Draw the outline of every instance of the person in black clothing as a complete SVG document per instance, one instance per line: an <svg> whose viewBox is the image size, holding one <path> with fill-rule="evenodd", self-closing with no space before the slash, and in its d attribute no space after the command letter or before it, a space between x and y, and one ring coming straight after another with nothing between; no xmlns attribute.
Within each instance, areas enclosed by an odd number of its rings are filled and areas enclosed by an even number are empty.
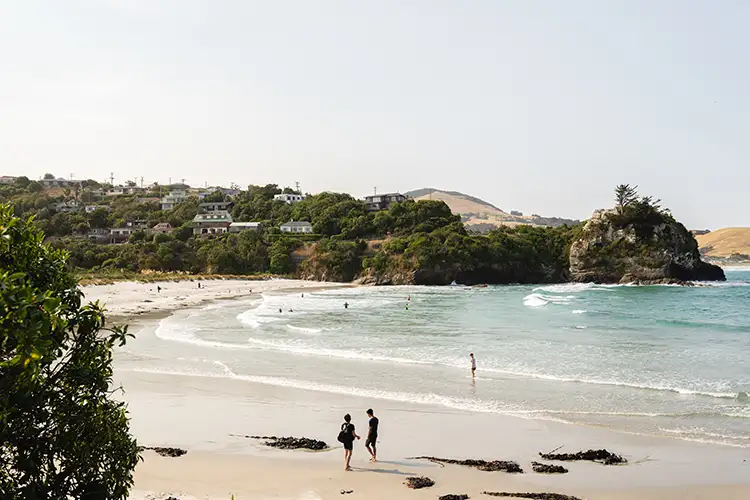
<svg viewBox="0 0 750 500"><path fill-rule="evenodd" d="M355 427L351 422L351 416L347 413L344 417L344 422L341 427L341 429L344 438L343 443L345 451L345 471L351 471L350 463L353 449L353 444L355 437L358 441L361 437L355 433Z"/></svg>
<svg viewBox="0 0 750 500"><path fill-rule="evenodd" d="M377 453L376 444L378 436L378 431L379 419L375 417L372 409L368 409L366 412L369 418L369 427L367 439L365 444L367 449L371 456L371 461L376 463L377 459Z"/></svg>

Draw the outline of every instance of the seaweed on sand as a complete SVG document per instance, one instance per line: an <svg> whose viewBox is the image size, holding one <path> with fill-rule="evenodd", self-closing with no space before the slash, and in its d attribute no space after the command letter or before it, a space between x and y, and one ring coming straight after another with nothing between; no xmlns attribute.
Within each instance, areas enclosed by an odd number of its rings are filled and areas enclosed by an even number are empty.
<svg viewBox="0 0 750 500"><path fill-rule="evenodd" d="M434 486L435 482L428 477L421 476L423 477L410 477L405 480L405 484L412 489L418 489L430 487Z"/></svg>
<svg viewBox="0 0 750 500"><path fill-rule="evenodd" d="M539 453L540 457L545 460L556 461L578 461L582 460L591 461L602 463L605 465L614 465L627 463L626 459L605 449L598 450L592 450L582 451L575 453L563 453L559 454L551 453Z"/></svg>
<svg viewBox="0 0 750 500"><path fill-rule="evenodd" d="M243 437L263 441L263 444L270 447L289 450L304 449L315 451L328 450L329 446L326 442L310 438L302 437L301 438L293 437L261 436L240 436Z"/></svg>
<svg viewBox="0 0 750 500"><path fill-rule="evenodd" d="M428 460L442 465L445 464L451 464L472 467L482 471L492 472L497 471L504 471L510 473L523 473L523 470L517 462L511 461L489 461L473 459L459 460L434 457L415 457L416 460Z"/></svg>
<svg viewBox="0 0 750 500"><path fill-rule="evenodd" d="M581 500L580 498L563 494L553 493L519 493L497 492L488 492L486 491L482 494L495 497L507 497L522 498L536 500Z"/></svg>
<svg viewBox="0 0 750 500"><path fill-rule="evenodd" d="M179 457L184 455L188 452L184 449L169 447L144 447L143 450L151 450L155 452L161 456L170 457Z"/></svg>
<svg viewBox="0 0 750 500"><path fill-rule="evenodd" d="M563 474L569 472L567 468L557 465L545 464L533 461L532 464L533 471L538 473L555 474Z"/></svg>

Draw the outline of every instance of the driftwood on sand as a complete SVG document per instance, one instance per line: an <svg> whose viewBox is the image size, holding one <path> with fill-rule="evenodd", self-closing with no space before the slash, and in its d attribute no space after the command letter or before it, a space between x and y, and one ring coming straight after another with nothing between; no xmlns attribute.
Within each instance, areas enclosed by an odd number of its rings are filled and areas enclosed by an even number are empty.
<svg viewBox="0 0 750 500"><path fill-rule="evenodd" d="M161 456L170 457L179 457L184 455L188 452L184 449L169 447L144 447L143 450L151 450L155 452Z"/></svg>
<svg viewBox="0 0 750 500"><path fill-rule="evenodd" d="M326 442L310 438L302 437L301 438L293 437L261 436L236 436L263 441L263 444L270 447L289 450L304 449L315 451L319 451L329 449L329 446Z"/></svg>
<svg viewBox="0 0 750 500"><path fill-rule="evenodd" d="M472 467L482 471L494 472L495 471L502 471L510 473L523 473L523 470L517 462L511 461L490 461L471 459L461 460L422 456L413 458L416 460L426 460L440 464L451 464Z"/></svg>
<svg viewBox="0 0 750 500"><path fill-rule="evenodd" d="M563 474L570 472L565 467L557 465L545 464L533 461L532 464L533 471L538 473L553 474Z"/></svg>
<svg viewBox="0 0 750 500"><path fill-rule="evenodd" d="M430 487L434 486L435 482L428 477L410 477L406 479L404 484L408 487L412 489L418 489Z"/></svg>
<svg viewBox="0 0 750 500"><path fill-rule="evenodd" d="M556 461L578 461L582 460L591 461L602 463L605 465L614 465L627 463L626 459L605 449L598 450L592 450L582 451L575 453L563 453L559 454L551 453L539 453L540 457L545 460Z"/></svg>
<svg viewBox="0 0 750 500"><path fill-rule="evenodd" d="M555 493L520 493L498 492L488 492L486 491L482 494L495 497L508 497L529 499L536 500L581 500L580 498L573 496Z"/></svg>

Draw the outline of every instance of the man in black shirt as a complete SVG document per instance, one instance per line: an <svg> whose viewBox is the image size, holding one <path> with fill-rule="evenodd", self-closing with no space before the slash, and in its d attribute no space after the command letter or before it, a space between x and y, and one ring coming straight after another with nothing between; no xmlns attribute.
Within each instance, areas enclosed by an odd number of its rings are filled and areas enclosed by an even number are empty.
<svg viewBox="0 0 750 500"><path fill-rule="evenodd" d="M369 418L369 427L367 439L365 444L368 451L371 455L371 461L376 462L376 457L377 453L376 444L378 436L378 431L379 419L375 417L372 409L368 409L366 412Z"/></svg>

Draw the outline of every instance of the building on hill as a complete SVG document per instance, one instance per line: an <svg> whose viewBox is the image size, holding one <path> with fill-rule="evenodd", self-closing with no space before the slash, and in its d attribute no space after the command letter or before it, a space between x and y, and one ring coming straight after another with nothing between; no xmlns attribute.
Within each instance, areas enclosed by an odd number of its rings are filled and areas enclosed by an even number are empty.
<svg viewBox="0 0 750 500"><path fill-rule="evenodd" d="M84 209L85 213L92 213L100 209L110 212L112 208L108 205L85 205Z"/></svg>
<svg viewBox="0 0 750 500"><path fill-rule="evenodd" d="M365 197L365 207L367 211L372 212L390 209L393 204L405 201L409 198L401 193L388 193L386 194L377 194Z"/></svg>
<svg viewBox="0 0 750 500"><path fill-rule="evenodd" d="M523 212L515 210L511 210L510 213L510 215L514 216L518 216L522 217L523 216Z"/></svg>
<svg viewBox="0 0 750 500"><path fill-rule="evenodd" d="M169 222L162 222L157 224L151 228L150 232L160 234L171 234L174 230Z"/></svg>
<svg viewBox="0 0 750 500"><path fill-rule="evenodd" d="M280 226L280 230L285 233L304 234L309 234L313 233L313 228L309 221L290 221Z"/></svg>
<svg viewBox="0 0 750 500"><path fill-rule="evenodd" d="M53 203L48 207L52 210L59 213L72 213L79 212L82 207L80 202L76 200L68 200L59 202Z"/></svg>
<svg viewBox="0 0 750 500"><path fill-rule="evenodd" d="M110 229L102 228L95 228L89 230L87 234L88 239L97 243L108 243L111 238L111 233Z"/></svg>
<svg viewBox="0 0 750 500"><path fill-rule="evenodd" d="M12 176L0 176L0 185L9 185L14 184L17 178L18 177Z"/></svg>
<svg viewBox="0 0 750 500"><path fill-rule="evenodd" d="M198 196L199 200L202 200L207 197L217 192L220 192L224 195L233 198L240 194L240 189L226 188L216 186L214 187L210 187L199 193Z"/></svg>
<svg viewBox="0 0 750 500"><path fill-rule="evenodd" d="M239 233L245 231L257 231L261 229L261 222L232 222L229 227L229 233Z"/></svg>
<svg viewBox="0 0 750 500"><path fill-rule="evenodd" d="M274 200L278 201L282 201L288 204L294 204L302 201L306 198L305 195L297 194L288 194L278 194L274 196Z"/></svg>
<svg viewBox="0 0 750 500"><path fill-rule="evenodd" d="M38 181L43 187L48 188L58 188L71 187L77 185L81 186L82 180L70 180L58 177L53 179L41 179Z"/></svg>
<svg viewBox="0 0 750 500"><path fill-rule="evenodd" d="M214 212L227 211L233 206L233 202L220 201L222 202L208 202L200 203L199 207L201 212L204 213Z"/></svg>
<svg viewBox="0 0 750 500"><path fill-rule="evenodd" d="M216 211L218 212L200 213L193 218L193 234L197 236L213 235L227 233L233 221L231 215L226 211Z"/></svg>
<svg viewBox="0 0 750 500"><path fill-rule="evenodd" d="M133 227L123 227L119 228L112 228L110 231L110 243L122 243L127 241L134 232L139 230Z"/></svg>
<svg viewBox="0 0 750 500"><path fill-rule="evenodd" d="M172 190L166 196L161 199L161 210L170 210L174 208L180 203L184 202L188 197L186 190Z"/></svg>

